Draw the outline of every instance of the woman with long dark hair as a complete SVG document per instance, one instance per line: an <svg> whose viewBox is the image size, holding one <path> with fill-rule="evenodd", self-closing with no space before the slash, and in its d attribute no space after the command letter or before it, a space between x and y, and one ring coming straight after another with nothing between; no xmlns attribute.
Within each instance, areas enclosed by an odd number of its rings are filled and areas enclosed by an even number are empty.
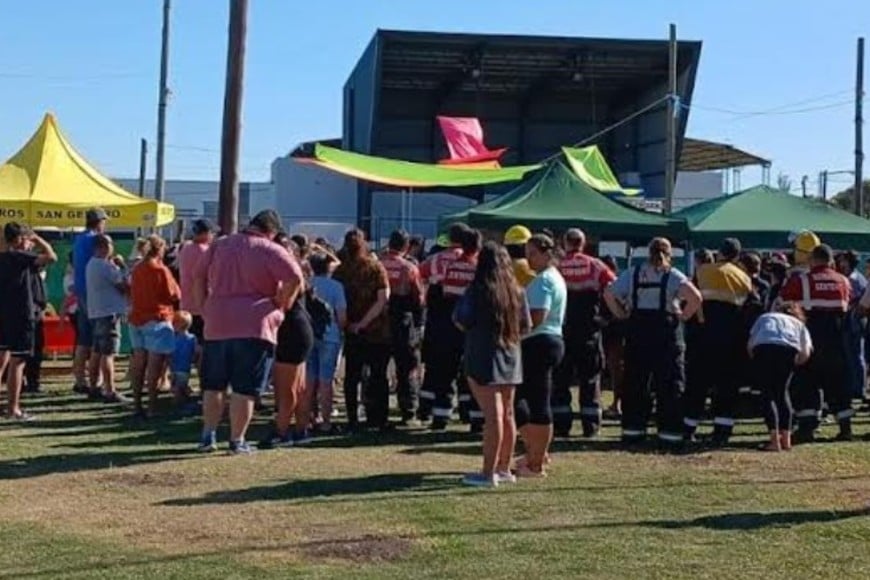
<svg viewBox="0 0 870 580"><path fill-rule="evenodd" d="M545 477L544 465L548 459L548 451L553 435L553 418L551 404L554 371L564 356L563 328L567 298L567 288L564 280L554 264L556 247L552 238L544 234L535 234L528 242L526 248L529 265L538 274L526 289L532 324L530 333L522 340L523 381L517 394L517 423L525 448L525 455L517 467L517 475L521 477Z"/></svg>
<svg viewBox="0 0 870 580"><path fill-rule="evenodd" d="M493 242L487 242L480 253L474 279L456 307L454 320L458 327L465 331L464 350L464 365L469 387L484 416L483 439L483 472L466 475L463 481L466 485L489 487L516 480L510 471L510 463L516 438L516 426L514 416L514 388L523 379L520 339L531 323L524 297L514 276L511 260L506 250Z"/></svg>

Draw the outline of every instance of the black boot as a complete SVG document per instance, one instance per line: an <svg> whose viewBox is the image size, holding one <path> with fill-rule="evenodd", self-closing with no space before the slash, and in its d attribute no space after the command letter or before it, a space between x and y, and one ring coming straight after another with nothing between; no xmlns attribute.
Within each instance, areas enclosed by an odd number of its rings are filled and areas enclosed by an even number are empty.
<svg viewBox="0 0 870 580"><path fill-rule="evenodd" d="M853 440L853 435L851 421L850 419L840 420L839 425L840 429L838 434L835 438L835 441L842 442L847 442Z"/></svg>
<svg viewBox="0 0 870 580"><path fill-rule="evenodd" d="M797 430L793 433L793 444L806 444L815 442L815 431L810 427L803 426L799 426Z"/></svg>

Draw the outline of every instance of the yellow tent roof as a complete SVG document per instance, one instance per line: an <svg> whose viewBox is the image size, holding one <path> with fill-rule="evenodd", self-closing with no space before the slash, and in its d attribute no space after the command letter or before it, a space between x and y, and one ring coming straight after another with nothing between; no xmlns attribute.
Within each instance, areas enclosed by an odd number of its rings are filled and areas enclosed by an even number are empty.
<svg viewBox="0 0 870 580"><path fill-rule="evenodd" d="M78 154L60 130L53 115L47 113L42 124L28 142L0 168L0 222L19 221L34 227L79 227L83 225L86 210L93 207L101 207L108 213L110 227L132 228L166 225L174 220L175 210L172 205L141 198L128 192L101 174Z"/></svg>

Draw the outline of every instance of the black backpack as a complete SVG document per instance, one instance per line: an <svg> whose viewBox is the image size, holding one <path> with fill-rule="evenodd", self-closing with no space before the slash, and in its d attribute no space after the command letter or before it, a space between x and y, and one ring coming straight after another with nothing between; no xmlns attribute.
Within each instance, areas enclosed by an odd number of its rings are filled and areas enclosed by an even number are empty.
<svg viewBox="0 0 870 580"><path fill-rule="evenodd" d="M332 309L330 305L316 294L313 288L309 286L305 293L305 307L310 319L314 337L319 340L323 338L327 329L333 322L334 318Z"/></svg>

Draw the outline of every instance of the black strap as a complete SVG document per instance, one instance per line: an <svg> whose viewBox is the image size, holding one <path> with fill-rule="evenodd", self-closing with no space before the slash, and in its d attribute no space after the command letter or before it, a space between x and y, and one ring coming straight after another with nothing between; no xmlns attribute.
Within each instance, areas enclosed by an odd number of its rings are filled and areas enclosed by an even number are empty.
<svg viewBox="0 0 870 580"><path fill-rule="evenodd" d="M641 266L635 266L633 273L632 296L632 306L634 310L638 310L638 293L640 289L659 289L659 311L663 312L667 312L668 285L671 272L669 270L663 274L659 281L654 283L650 282L645 282L641 283L640 276Z"/></svg>
<svg viewBox="0 0 870 580"><path fill-rule="evenodd" d="M660 295L659 308L660 312L667 312L667 292L669 280L671 273L669 269L661 278L660 283Z"/></svg>
<svg viewBox="0 0 870 580"><path fill-rule="evenodd" d="M631 305L633 310L637 310L640 273L640 266L634 266L632 288L632 298Z"/></svg>

